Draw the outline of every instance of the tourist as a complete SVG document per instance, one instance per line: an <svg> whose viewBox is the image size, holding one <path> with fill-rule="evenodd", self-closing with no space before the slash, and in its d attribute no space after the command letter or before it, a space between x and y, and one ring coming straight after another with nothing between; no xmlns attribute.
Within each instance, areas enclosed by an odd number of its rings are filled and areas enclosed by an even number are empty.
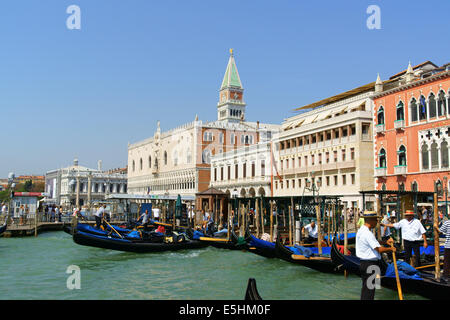
<svg viewBox="0 0 450 320"><path fill-rule="evenodd" d="M424 224L428 222L428 212L426 208L424 207L422 207L422 212L421 223Z"/></svg>
<svg viewBox="0 0 450 320"><path fill-rule="evenodd" d="M423 239L423 247L426 248L428 247L427 241L425 233L426 231L421 222L414 217L414 211L408 209L405 213L405 218L400 221L400 222L392 224L387 224L381 223L381 226L392 227L396 229L401 229L402 234L402 238L404 242L405 256L405 261L409 264L412 254L413 249L416 262L413 266L420 266L420 246Z"/></svg>
<svg viewBox="0 0 450 320"><path fill-rule="evenodd" d="M152 208L153 218L155 221L159 221L160 211L160 209L158 208L154 208L153 210Z"/></svg>
<svg viewBox="0 0 450 320"><path fill-rule="evenodd" d="M16 214L16 220L17 218L21 219L19 221L19 226L22 225L23 225L24 208L24 206L22 205L20 205L18 212L18 214Z"/></svg>
<svg viewBox="0 0 450 320"><path fill-rule="evenodd" d="M55 209L55 217L58 217L58 221L60 221L60 210L58 206L56 206ZM55 222L54 220L55 224L57 222L55 218Z"/></svg>
<svg viewBox="0 0 450 320"><path fill-rule="evenodd" d="M317 242L318 238L318 229L316 224L314 220L311 220L310 224L309 224L302 228L302 232L305 233L305 229L308 233L308 234L307 238L303 241L306 243L312 243ZM306 233L305 236L306 238Z"/></svg>
<svg viewBox="0 0 450 320"><path fill-rule="evenodd" d="M387 241L392 235L391 230L389 227L381 226L381 224L380 223L381 229L381 237L382 241ZM384 215L383 220L381 221L382 225L383 223L386 224L391 223L394 217L390 214L389 213L386 215Z"/></svg>
<svg viewBox="0 0 450 320"><path fill-rule="evenodd" d="M29 209L28 205L25 205L24 211L23 214L23 224L26 224L29 213Z"/></svg>
<svg viewBox="0 0 450 320"><path fill-rule="evenodd" d="M5 218L6 221L8 214L7 207L5 203L2 203L1 206L2 206L1 208L1 212L2 214Z"/></svg>
<svg viewBox="0 0 450 320"><path fill-rule="evenodd" d="M439 227L437 223L434 224L434 227L437 232L440 233L444 234L446 236L446 240L444 246L444 254L443 275L443 280L447 282L450 281L450 220L448 220L444 222L440 228Z"/></svg>
<svg viewBox="0 0 450 320"><path fill-rule="evenodd" d="M55 206L53 206L51 207L50 216L50 222L54 222L55 220Z"/></svg>
<svg viewBox="0 0 450 320"><path fill-rule="evenodd" d="M357 227L358 229L362 227L365 223L364 218L360 210L359 214L359 218L357 223Z"/></svg>
<svg viewBox="0 0 450 320"><path fill-rule="evenodd" d="M58 212L59 212L58 219L59 222L62 222L62 210L63 212L62 206L60 206Z"/></svg>
<svg viewBox="0 0 450 320"><path fill-rule="evenodd" d="M382 247L375 237L371 230L377 226L378 219L379 217L375 211L365 211L361 218L364 218L364 224L359 229L356 235L356 255L360 260L360 269L362 282L362 286L360 300L374 300L375 292L375 287L372 282L369 286L370 279L373 279L373 266L378 266L378 276L380 271L380 262L381 258L380 254L384 252L394 252L396 251L394 247L388 248ZM389 239L386 243L393 244L393 240Z"/></svg>
<svg viewBox="0 0 450 320"><path fill-rule="evenodd" d="M96 223L96 228L100 228L102 221L104 217L106 205L101 205L94 215Z"/></svg>

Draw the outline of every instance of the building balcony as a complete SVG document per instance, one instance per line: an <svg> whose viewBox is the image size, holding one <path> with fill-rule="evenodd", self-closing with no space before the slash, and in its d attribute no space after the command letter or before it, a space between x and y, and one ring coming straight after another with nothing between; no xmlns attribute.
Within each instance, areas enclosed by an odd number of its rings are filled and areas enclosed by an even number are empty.
<svg viewBox="0 0 450 320"><path fill-rule="evenodd" d="M324 171L327 170L336 170L337 168L337 163L324 163L323 165L322 163L322 168Z"/></svg>
<svg viewBox="0 0 450 320"><path fill-rule="evenodd" d="M378 177L382 177L386 176L387 172L387 168L385 167L378 167L380 168L375 168L375 176Z"/></svg>
<svg viewBox="0 0 450 320"><path fill-rule="evenodd" d="M397 175L405 175L407 172L407 165L397 165L395 166L394 167L394 173Z"/></svg>
<svg viewBox="0 0 450 320"><path fill-rule="evenodd" d="M398 120L394 121L394 128L397 129L403 129L405 126L405 120L401 119L403 120Z"/></svg>
<svg viewBox="0 0 450 320"><path fill-rule="evenodd" d="M385 125L383 124L379 124L375 126L375 130L377 134L380 133L384 133L385 129Z"/></svg>

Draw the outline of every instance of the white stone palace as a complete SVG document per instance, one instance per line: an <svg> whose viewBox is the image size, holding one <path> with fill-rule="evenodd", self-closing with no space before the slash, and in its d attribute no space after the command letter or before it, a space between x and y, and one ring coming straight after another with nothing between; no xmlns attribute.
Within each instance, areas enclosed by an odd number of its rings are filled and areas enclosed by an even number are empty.
<svg viewBox="0 0 450 320"><path fill-rule="evenodd" d="M174 196L179 195L192 197L208 188L210 183L210 166L212 157L246 146L250 146L271 138L273 133L278 131L279 125L265 124L245 121L245 109L246 105L243 99L243 89L232 50L231 49L228 63L219 93L219 101L217 105L218 119L210 122L199 120L197 116L194 121L162 133L159 121L154 136L145 140L128 145L128 189L130 194L146 194L154 196Z"/></svg>
<svg viewBox="0 0 450 320"><path fill-rule="evenodd" d="M108 195L113 194L127 194L127 172L126 168L106 171L102 171L101 165L101 161L98 162L98 169L93 169L78 165L78 159L75 159L73 165L65 168L48 171L45 176L45 191L50 195L45 199L58 205L71 206L78 206L88 205L89 201L92 203L105 200Z"/></svg>
<svg viewBox="0 0 450 320"><path fill-rule="evenodd" d="M348 207L355 207L362 208L362 197L358 191L365 190L373 190L373 133L372 118L373 102L371 98L375 87L374 82L360 87L296 109L304 112L284 120L278 140L274 141L277 167L280 175L274 182L274 196L290 196L313 195L307 188L313 177L316 185L320 186L319 194L331 196L342 195L342 204ZM374 199L366 197L366 209L374 208Z"/></svg>

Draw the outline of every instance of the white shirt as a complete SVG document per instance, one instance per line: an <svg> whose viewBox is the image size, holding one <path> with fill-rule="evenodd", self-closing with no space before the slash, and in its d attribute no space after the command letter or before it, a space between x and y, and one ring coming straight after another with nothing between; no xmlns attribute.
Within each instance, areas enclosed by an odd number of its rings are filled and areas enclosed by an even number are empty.
<svg viewBox="0 0 450 320"><path fill-rule="evenodd" d="M2 213L5 214L7 213L7 209L6 205L3 205L2 209Z"/></svg>
<svg viewBox="0 0 450 320"><path fill-rule="evenodd" d="M144 224L148 222L149 218L149 214L144 212L142 215L143 217L142 223Z"/></svg>
<svg viewBox="0 0 450 320"><path fill-rule="evenodd" d="M102 217L102 213L103 214L105 210L103 206L99 208L95 214L95 216L100 217Z"/></svg>
<svg viewBox="0 0 450 320"><path fill-rule="evenodd" d="M380 246L379 242L378 242L373 234L366 225L362 225L359 229L356 235L356 256L363 260L372 260L374 261L382 259L380 255L375 249Z"/></svg>
<svg viewBox="0 0 450 320"><path fill-rule="evenodd" d="M312 224L309 224L305 226L305 229L308 231L308 235L314 238L317 238L318 236L318 230L317 225L316 223L313 229L311 225Z"/></svg>
<svg viewBox="0 0 450 320"><path fill-rule="evenodd" d="M156 209L152 209L154 219L155 218L159 218L160 209L158 208L154 208Z"/></svg>
<svg viewBox="0 0 450 320"><path fill-rule="evenodd" d="M414 218L410 221L406 220L408 219L403 219L399 222L398 223L394 223L393 226L397 229L401 229L402 234L402 238L403 240L414 241L419 241L423 239L422 234L424 234L426 231L420 221Z"/></svg>

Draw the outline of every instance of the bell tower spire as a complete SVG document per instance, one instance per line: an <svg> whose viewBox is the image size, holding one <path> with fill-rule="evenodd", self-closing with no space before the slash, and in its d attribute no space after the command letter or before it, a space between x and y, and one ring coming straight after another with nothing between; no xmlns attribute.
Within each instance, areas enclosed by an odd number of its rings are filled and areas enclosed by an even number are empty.
<svg viewBox="0 0 450 320"><path fill-rule="evenodd" d="M218 110L218 120L222 120L232 122L240 122L241 118L245 119L245 108L246 104L243 100L243 92L244 90L239 75L234 57L233 49L230 49L230 55L225 73L219 93L219 101L217 106Z"/></svg>

